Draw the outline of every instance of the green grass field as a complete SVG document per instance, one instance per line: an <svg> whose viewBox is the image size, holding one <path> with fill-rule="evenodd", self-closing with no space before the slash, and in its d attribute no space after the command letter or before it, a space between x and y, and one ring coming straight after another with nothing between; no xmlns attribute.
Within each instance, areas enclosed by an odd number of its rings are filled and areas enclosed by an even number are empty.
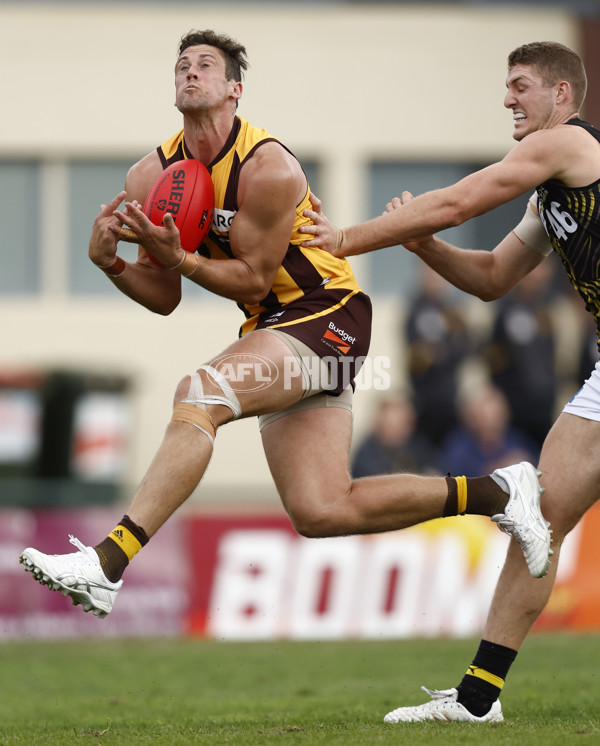
<svg viewBox="0 0 600 746"><path fill-rule="evenodd" d="M502 698L506 723L486 725L432 723L392 725L382 723L383 714L397 705L424 702L420 684L442 689L457 684L471 659L478 641L310 642L228 643L200 640L93 640L53 643L29 642L7 643L0 646L0 745L135 744L344 744L462 744L515 744L555 746L600 744L600 636L536 635L528 640L514 666Z"/></svg>

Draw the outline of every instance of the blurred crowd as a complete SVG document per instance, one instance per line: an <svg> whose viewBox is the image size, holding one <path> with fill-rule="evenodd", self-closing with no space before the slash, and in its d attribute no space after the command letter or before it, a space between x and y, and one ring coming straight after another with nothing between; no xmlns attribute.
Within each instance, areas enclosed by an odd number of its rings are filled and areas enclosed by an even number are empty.
<svg viewBox="0 0 600 746"><path fill-rule="evenodd" d="M371 430L354 447L351 470L354 477L403 471L477 476L523 459L536 463L544 438L566 402L580 388L599 356L595 329L578 296L573 291L554 257L550 257L519 283L509 295L489 304L465 302L465 297L425 265L420 266L419 283L401 315L398 341L405 353L404 389L384 392L373 414Z"/></svg>

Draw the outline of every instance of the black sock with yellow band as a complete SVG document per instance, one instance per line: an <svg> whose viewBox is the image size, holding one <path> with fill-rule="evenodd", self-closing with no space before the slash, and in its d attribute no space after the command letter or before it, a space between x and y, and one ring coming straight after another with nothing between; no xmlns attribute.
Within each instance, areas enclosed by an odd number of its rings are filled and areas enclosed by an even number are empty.
<svg viewBox="0 0 600 746"><path fill-rule="evenodd" d="M480 717L488 713L494 701L498 699L508 672L517 655L517 651L504 646L482 640L472 664L467 671L458 687L458 701L475 716Z"/></svg>
<svg viewBox="0 0 600 746"><path fill-rule="evenodd" d="M468 514L476 514L490 516L503 512L508 500L508 494L489 476L470 478L462 476L453 477L449 475L446 478L448 489L448 496L443 513L444 517Z"/></svg>
<svg viewBox="0 0 600 746"><path fill-rule="evenodd" d="M99 558L102 569L108 580L116 583L121 577L130 560L135 556L140 549L148 543L149 538L143 528L134 523L126 514L121 521L103 541L94 548Z"/></svg>

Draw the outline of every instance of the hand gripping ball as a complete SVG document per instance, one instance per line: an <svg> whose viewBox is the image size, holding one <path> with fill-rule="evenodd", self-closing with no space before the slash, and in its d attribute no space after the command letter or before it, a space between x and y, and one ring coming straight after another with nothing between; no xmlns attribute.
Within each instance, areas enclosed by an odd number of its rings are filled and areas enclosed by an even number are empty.
<svg viewBox="0 0 600 746"><path fill-rule="evenodd" d="M170 213L180 233L182 248L191 254L199 248L210 229L213 218L214 194L212 179L206 167L199 160L187 159L175 163L166 168L154 183L144 203L143 211L155 225L162 225L165 213ZM149 254L152 261L162 266L156 258Z"/></svg>

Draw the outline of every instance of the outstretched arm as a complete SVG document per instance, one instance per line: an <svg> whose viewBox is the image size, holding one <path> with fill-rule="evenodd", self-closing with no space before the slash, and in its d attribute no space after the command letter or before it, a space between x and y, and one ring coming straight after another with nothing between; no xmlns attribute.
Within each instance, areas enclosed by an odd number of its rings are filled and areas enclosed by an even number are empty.
<svg viewBox="0 0 600 746"><path fill-rule="evenodd" d="M341 230L332 225L325 216L314 211L304 212L315 224L301 228L301 232L314 234L314 238L304 242L303 246L321 248L339 257L355 255L420 239L450 227L456 226L530 191L548 179L561 176L565 167L564 161L570 157L569 135L564 128L557 127L553 129L534 132L517 144L503 160L469 175L452 186L423 194L398 209L363 223Z"/></svg>
<svg viewBox="0 0 600 746"><path fill-rule="evenodd" d="M526 275L534 269L544 258L550 250L549 240L532 203L528 202L524 219L491 251L459 248L435 236L429 236L415 242L406 242L404 246L423 260L434 270L457 288L486 301L494 300L505 295ZM394 198L387 206L387 212L392 212L413 200L410 192L404 192L401 198Z"/></svg>

